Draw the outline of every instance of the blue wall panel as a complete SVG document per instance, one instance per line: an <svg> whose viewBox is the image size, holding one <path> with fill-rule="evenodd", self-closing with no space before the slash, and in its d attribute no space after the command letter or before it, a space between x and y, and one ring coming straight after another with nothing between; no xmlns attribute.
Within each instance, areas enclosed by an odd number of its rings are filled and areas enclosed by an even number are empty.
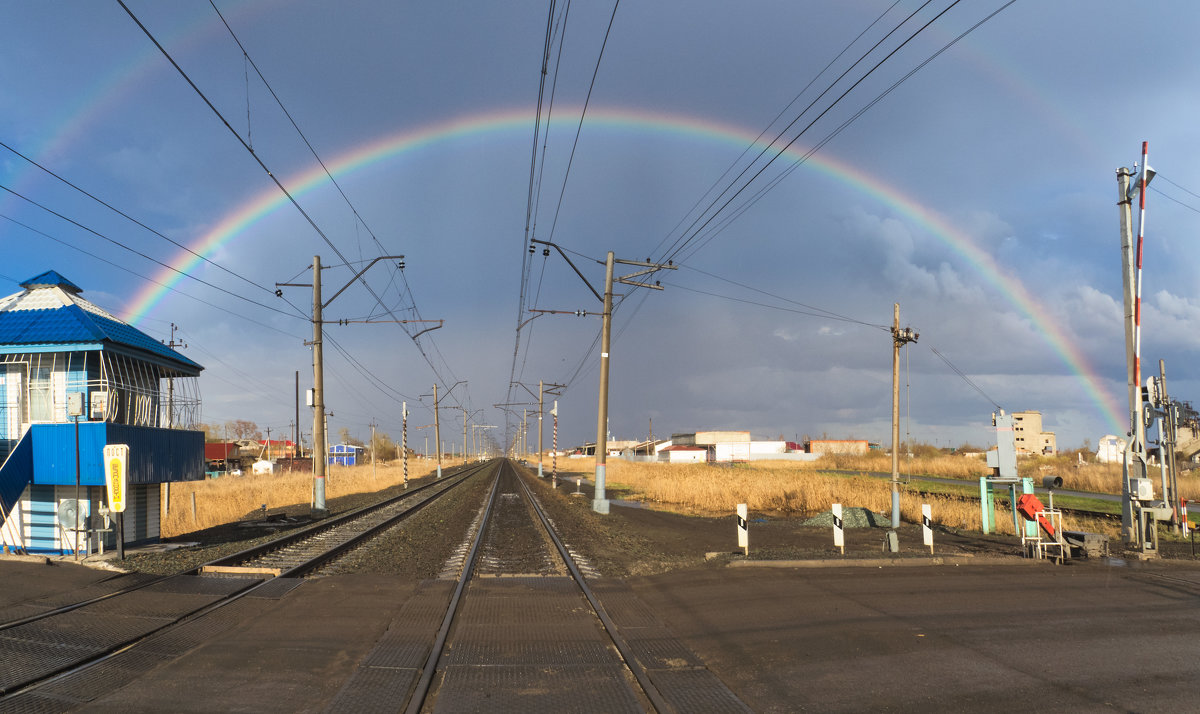
<svg viewBox="0 0 1200 714"><path fill-rule="evenodd" d="M5 461L0 469L0 498L3 502L5 507L11 509L32 479L33 465L33 455L31 435L27 433L25 437L18 442L15 448Z"/></svg>
<svg viewBox="0 0 1200 714"><path fill-rule="evenodd" d="M172 481L200 480L204 478L203 432L174 430L97 422L81 422L79 426L80 484L103 486L103 447L107 444L127 444L130 448L129 479L131 484L151 484ZM71 485L75 483L75 424L35 424L30 428L33 439L33 483Z"/></svg>
<svg viewBox="0 0 1200 714"><path fill-rule="evenodd" d="M57 552L61 550L57 540L57 502L54 486L30 486L30 497L28 517L30 526L30 537L28 543L28 550L35 552Z"/></svg>

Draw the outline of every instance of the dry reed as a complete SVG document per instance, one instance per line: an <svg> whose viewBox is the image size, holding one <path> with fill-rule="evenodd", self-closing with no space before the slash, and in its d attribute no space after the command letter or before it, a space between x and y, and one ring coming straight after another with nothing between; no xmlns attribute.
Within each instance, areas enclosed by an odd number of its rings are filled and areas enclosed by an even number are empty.
<svg viewBox="0 0 1200 714"><path fill-rule="evenodd" d="M838 475L821 472L802 462L756 462L727 468L700 464L633 463L615 459L607 461L606 476L612 489L628 489L632 498L670 510L707 515L731 514L738 503L746 503L751 511L770 514L809 516L828 510L834 502L850 507L862 507L883 515L891 513L891 487L887 481L864 475ZM955 528L982 530L982 518L978 500L931 494L920 494L907 487L901 492L900 507L902 521L921 522L921 504L930 503L934 523ZM1000 533L1012 533L1012 512L997 506L996 520ZM1073 518L1064 518L1064 527L1076 528Z"/></svg>
<svg viewBox="0 0 1200 714"><path fill-rule="evenodd" d="M170 509L164 511L161 518L162 537L174 537L194 531L241 520L265 504L270 509L312 502L313 479L311 472L290 472L265 475L226 476L216 479L170 484ZM326 497L331 499L347 495L377 491L403 483L403 466L396 461L378 465L374 477L371 465L348 467L330 465L326 480ZM423 465L415 467L410 463L409 480L427 476L432 471Z"/></svg>

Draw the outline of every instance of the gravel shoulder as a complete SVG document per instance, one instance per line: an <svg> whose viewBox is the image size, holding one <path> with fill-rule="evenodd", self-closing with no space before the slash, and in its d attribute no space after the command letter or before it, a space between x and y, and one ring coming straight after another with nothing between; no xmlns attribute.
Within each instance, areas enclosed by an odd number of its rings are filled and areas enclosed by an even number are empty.
<svg viewBox="0 0 1200 714"><path fill-rule="evenodd" d="M614 500L608 516L593 513L591 484L582 484L582 495L575 495L576 483L563 480L553 489L550 479L514 462L514 467L529 484L568 545L587 558L602 576L627 577L690 569L721 568L734 559L761 560L842 560L892 558L929 558L919 525L903 524L899 530L899 554L886 552L886 527L847 528L845 554L834 548L831 528L805 525L807 519L793 514L750 513L748 557L738 550L735 518L687 515ZM490 478L477 478L349 555L335 571L395 575L413 579L435 578L455 548L459 546L482 505ZM236 552L310 523L307 504L248 514L246 520L180 536L173 542L132 554L118 567L159 574L175 573ZM934 556L1020 558L1020 546L1012 536L988 536L936 526ZM330 512L341 513L404 491L399 487L329 500ZM1194 561L1190 542L1164 538L1160 546L1165 560ZM1136 559L1112 543L1114 557ZM412 484L428 483L426 478Z"/></svg>

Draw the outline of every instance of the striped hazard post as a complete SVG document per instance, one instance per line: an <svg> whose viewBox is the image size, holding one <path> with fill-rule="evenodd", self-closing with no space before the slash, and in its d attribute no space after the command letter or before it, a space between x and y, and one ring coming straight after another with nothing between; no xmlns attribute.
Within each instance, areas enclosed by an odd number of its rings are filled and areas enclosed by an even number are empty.
<svg viewBox="0 0 1200 714"><path fill-rule="evenodd" d="M557 488L557 446L558 420L557 399L551 412L553 419L552 454L552 488Z"/></svg>
<svg viewBox="0 0 1200 714"><path fill-rule="evenodd" d="M736 508L737 518L738 547L743 549L744 556L748 556L748 517L747 504L737 504Z"/></svg>
<svg viewBox="0 0 1200 714"><path fill-rule="evenodd" d="M842 504L832 504L834 546L839 548L840 552L844 555L844 529L842 508Z"/></svg>
<svg viewBox="0 0 1200 714"><path fill-rule="evenodd" d="M933 534L931 518L931 508L930 504L922 504L922 519L924 544L929 547L931 555L934 553L933 539Z"/></svg>
<svg viewBox="0 0 1200 714"><path fill-rule="evenodd" d="M402 402L402 445L403 483L405 489L408 489L408 467L407 444L407 418L408 414L406 402Z"/></svg>

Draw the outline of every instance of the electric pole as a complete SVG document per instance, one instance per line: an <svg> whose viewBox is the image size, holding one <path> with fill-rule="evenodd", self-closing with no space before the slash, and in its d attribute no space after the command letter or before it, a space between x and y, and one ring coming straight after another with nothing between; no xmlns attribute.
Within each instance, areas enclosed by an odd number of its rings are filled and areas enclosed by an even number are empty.
<svg viewBox="0 0 1200 714"><path fill-rule="evenodd" d="M892 470L891 478L892 496L892 507L891 526L893 530L898 528L900 524L899 465L899 355L901 347L910 342L916 342L919 336L909 327L901 329L899 321L900 308L899 303L894 303L894 319L891 332L893 339L892 372Z"/></svg>
<svg viewBox="0 0 1200 714"><path fill-rule="evenodd" d="M443 449L440 437L440 423L439 404L438 385L435 383L433 387L434 410L435 446L435 451L437 451L437 474L436 478L440 479L442 476L442 453ZM460 380L453 385L448 389L443 397L448 397L451 393L458 385L466 383L466 380ZM424 397L431 395L420 395Z"/></svg>
<svg viewBox="0 0 1200 714"><path fill-rule="evenodd" d="M328 450L325 429L325 411L323 381L323 304L321 290L321 265L319 256L314 256L312 285L313 295L313 359L314 381L313 397L314 407L313 447L314 467L314 489L312 515L316 518L322 518L327 514L326 503L326 466ZM321 450L318 458L318 446Z"/></svg>
<svg viewBox="0 0 1200 714"><path fill-rule="evenodd" d="M174 378L168 378L168 405L167 428L174 428ZM173 350L178 347L185 348L188 346L181 340L177 343L175 339L175 334L178 329L177 325L173 321L170 325L170 340L166 345Z"/></svg>
<svg viewBox="0 0 1200 714"><path fill-rule="evenodd" d="M609 369L613 299L614 265L618 263L643 268L615 279L618 283L657 290L663 290L657 282L652 284L633 280L637 276L649 275L661 270L673 270L677 267L670 262L658 263L616 259L612 251L607 252L605 264L605 287L603 297L587 280L562 249L552 242L531 239L530 253L536 252L535 243L555 248L603 304L600 376L595 464L595 487L593 505L593 512L604 514L609 513L609 503L605 493L605 481L607 437ZM577 310L576 315L589 314ZM549 255L549 247L542 254Z"/></svg>
<svg viewBox="0 0 1200 714"><path fill-rule="evenodd" d="M543 478L543 425L544 403L544 381L539 379L538 420L538 478Z"/></svg>
<svg viewBox="0 0 1200 714"><path fill-rule="evenodd" d="M605 493L608 407L610 342L612 307L612 289L615 257L613 251L608 251L606 258L606 270L602 322L602 338L601 342L597 432L595 462L593 511L602 514L609 514L609 502Z"/></svg>
<svg viewBox="0 0 1200 714"><path fill-rule="evenodd" d="M1140 506L1135 509L1133 480L1147 478L1147 462L1141 394L1140 345L1141 297L1141 271L1146 187L1154 174L1147 164L1148 142L1142 142L1142 166L1136 182L1131 184L1132 171L1123 167L1117 170L1122 258L1125 340L1130 421L1129 439L1124 453L1122 483L1122 538L1125 543L1145 542L1140 522ZM1134 194L1139 194L1140 207L1139 229L1135 245L1132 227L1132 202Z"/></svg>
<svg viewBox="0 0 1200 714"><path fill-rule="evenodd" d="M374 264L382 260L401 260L399 267L403 269L403 256L383 256L373 259L327 300L322 299L321 272L320 256L314 256L312 265L313 275L312 284L276 283L276 295L282 297L281 287L312 287L313 311L312 317L313 329L313 370L314 378L313 397L314 419L313 440L314 480L312 515L318 519L327 515L326 502L326 463L328 456L328 449L325 419L325 404L323 384L323 310L364 274ZM402 323L410 321L397 321Z"/></svg>
<svg viewBox="0 0 1200 714"><path fill-rule="evenodd" d="M374 420L370 423L371 433L371 453L372 479L374 480L376 476L376 423Z"/></svg>
<svg viewBox="0 0 1200 714"><path fill-rule="evenodd" d="M435 421L435 450L437 453L437 460L436 479L442 478L442 459L440 433L440 427L438 403L438 387L436 383L433 386L434 411Z"/></svg>

